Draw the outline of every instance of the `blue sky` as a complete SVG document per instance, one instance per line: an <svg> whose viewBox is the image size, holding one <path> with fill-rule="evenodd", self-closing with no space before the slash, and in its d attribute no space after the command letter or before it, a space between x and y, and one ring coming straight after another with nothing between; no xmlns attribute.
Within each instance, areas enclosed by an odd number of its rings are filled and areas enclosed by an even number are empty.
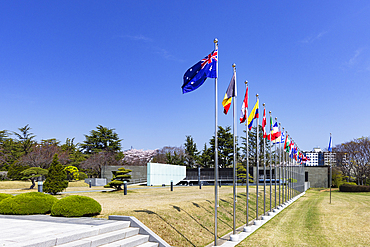
<svg viewBox="0 0 370 247"><path fill-rule="evenodd" d="M310 150L315 147L327 148L331 132L334 145L360 137L369 135L370 107L370 1L364 1L133 1L10 1L0 0L0 130L15 131L28 123L37 140L55 138L64 143L67 138L75 138L75 143L84 141L84 136L99 125L115 129L122 141L123 149L154 149L166 146L181 146L185 141L186 135L192 135L200 151L214 134L215 126L215 88L213 79L209 79L197 90L183 95L181 91L182 78L185 71L213 50L213 38L219 39L218 122L221 126L232 126L232 111L226 117L222 112L221 102L232 76L232 64L236 63L238 92L237 105L237 118L239 118L245 87L244 81L249 80L250 105L254 105L256 92L260 95L260 103L266 103L266 110L271 112L289 133L302 150ZM238 124L238 136L243 135L244 125Z"/></svg>

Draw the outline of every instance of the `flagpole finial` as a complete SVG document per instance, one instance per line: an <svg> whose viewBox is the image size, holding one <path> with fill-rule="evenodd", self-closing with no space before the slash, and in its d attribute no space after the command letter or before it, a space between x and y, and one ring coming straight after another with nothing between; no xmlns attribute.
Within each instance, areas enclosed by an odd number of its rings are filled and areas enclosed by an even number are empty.
<svg viewBox="0 0 370 247"><path fill-rule="evenodd" d="M275 117L275 121L277 121L277 117Z"/></svg>
<svg viewBox="0 0 370 247"><path fill-rule="evenodd" d="M271 114L271 111L269 111L269 114Z"/></svg>
<svg viewBox="0 0 370 247"><path fill-rule="evenodd" d="M233 62L232 67L235 68L236 66L235 62L234 64Z"/></svg>
<svg viewBox="0 0 370 247"><path fill-rule="evenodd" d="M214 40L215 45L216 44L218 44L218 39L216 37Z"/></svg>
<svg viewBox="0 0 370 247"><path fill-rule="evenodd" d="M263 106L265 106L265 103L263 103Z"/></svg>
<svg viewBox="0 0 370 247"><path fill-rule="evenodd" d="M248 83L247 79L245 82L246 86Z"/></svg>
<svg viewBox="0 0 370 247"><path fill-rule="evenodd" d="M257 93L256 96L257 97L260 95Z"/></svg>

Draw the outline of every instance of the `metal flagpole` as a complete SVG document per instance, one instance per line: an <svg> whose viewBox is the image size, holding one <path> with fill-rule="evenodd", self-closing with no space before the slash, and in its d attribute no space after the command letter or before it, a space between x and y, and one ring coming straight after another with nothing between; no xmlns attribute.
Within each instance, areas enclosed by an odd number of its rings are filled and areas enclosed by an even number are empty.
<svg viewBox="0 0 370 247"><path fill-rule="evenodd" d="M275 207L273 208L277 208L277 197L276 199L277 195L277 177L276 179L277 175L277 157L276 152L277 154L276 142L275 145L275 164L274 168L275 180ZM277 122L277 118L275 118L275 122Z"/></svg>
<svg viewBox="0 0 370 247"><path fill-rule="evenodd" d="M248 116L249 98L247 94L247 104L248 106L246 110L246 133L246 163L247 161L246 168L246 226L249 226L249 137L248 120ZM247 90L246 93L248 93L248 81L245 81L246 89Z"/></svg>
<svg viewBox="0 0 370 247"><path fill-rule="evenodd" d="M233 233L235 236L236 232L236 144L237 146L236 138L235 134L237 133L235 117L236 113L236 106L237 94L236 89L237 91L236 71L236 66L235 62L232 66L235 79L234 88L234 95L235 93L233 104L233 152Z"/></svg>
<svg viewBox="0 0 370 247"><path fill-rule="evenodd" d="M256 168L257 172L256 179L257 180L256 183L256 220L258 220L258 202L259 196L258 192L259 178L259 142L259 117L257 117L256 120L256 127L257 125L256 134ZM258 94L256 94L257 101L258 103L259 104L258 100ZM257 108L258 109L259 107L260 106L258 104Z"/></svg>
<svg viewBox="0 0 370 247"><path fill-rule="evenodd" d="M269 163L270 167L270 213L272 210L272 152L271 135L271 122L272 120L271 111L269 111L270 119L270 134L269 132L270 140L269 144L270 152L270 165Z"/></svg>
<svg viewBox="0 0 370 247"><path fill-rule="evenodd" d="M290 178L289 180L290 172L289 174L290 169L289 154L290 153L286 152L288 150L285 150L286 154L287 168L287 186L286 190L287 190L286 192L287 196L287 200L290 200L289 194L290 190ZM289 137L288 132L287 130L286 132L286 138L288 138Z"/></svg>
<svg viewBox="0 0 370 247"><path fill-rule="evenodd" d="M266 167L265 152L266 154L265 149L265 139L264 135L265 131L265 125L263 128L263 156L264 172L264 213L263 215L267 214L266 213ZM263 103L264 111L264 116L263 116L265 119L265 103ZM266 122L266 119L262 120Z"/></svg>
<svg viewBox="0 0 370 247"><path fill-rule="evenodd" d="M284 128L283 127L284 135L285 140L284 138L283 153L283 157L285 169L284 172L285 181L284 194L285 195L284 198L285 203L287 200L287 185L288 187L287 180L288 176L287 171L286 152L284 146L285 148L285 141L287 141L287 133L286 133Z"/></svg>
<svg viewBox="0 0 370 247"><path fill-rule="evenodd" d="M218 208L217 210L218 204L218 136L217 138L218 130L218 98L217 96L218 92L217 88L218 70L218 61L216 70L217 75L215 79L215 157L214 170L215 180L214 184L215 188L215 216L214 220L215 224L214 229L214 241L216 247L217 245L217 238L218 240L217 233L217 220ZM218 41L217 37L214 41L215 46L215 50L218 50Z"/></svg>
<svg viewBox="0 0 370 247"><path fill-rule="evenodd" d="M329 153L329 158L330 174L330 184L329 182L330 190L330 205L331 203L331 195L332 179L332 172L331 157L331 146L330 146L332 142L331 136L332 136L330 132L329 150L330 149L329 151L328 149Z"/></svg>
<svg viewBox="0 0 370 247"><path fill-rule="evenodd" d="M284 149L283 136L282 136L281 137L280 144L283 144L283 149L282 147L281 151L283 154L283 163L282 161L283 167L283 187L281 191L282 191L282 201L283 203L285 202L285 198L284 194L285 195L284 191L286 187L286 183L285 168L285 154ZM281 133L281 135L283 135L284 132L284 140L285 142L285 138L284 127L283 130Z"/></svg>
<svg viewBox="0 0 370 247"><path fill-rule="evenodd" d="M279 205L281 205L281 176L282 178L281 173L281 125L279 122L279 130L278 130L280 133L279 151ZM277 146L277 143L276 144Z"/></svg>

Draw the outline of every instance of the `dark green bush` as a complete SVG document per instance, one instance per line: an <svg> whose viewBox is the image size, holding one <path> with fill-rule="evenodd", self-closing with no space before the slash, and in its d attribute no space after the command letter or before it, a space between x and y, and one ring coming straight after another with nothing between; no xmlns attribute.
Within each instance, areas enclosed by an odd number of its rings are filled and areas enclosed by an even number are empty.
<svg viewBox="0 0 370 247"><path fill-rule="evenodd" d="M79 172L78 175L78 180L83 180L87 178L89 177L85 174L87 173L82 172Z"/></svg>
<svg viewBox="0 0 370 247"><path fill-rule="evenodd" d="M4 199L4 200L0 201L0 214L17 215L45 214L50 213L52 206L59 200L54 197L50 195L39 192L29 192L31 193L26 193Z"/></svg>
<svg viewBox="0 0 370 247"><path fill-rule="evenodd" d="M340 184L339 190L342 192L370 192L370 186L366 186L354 185L346 183L341 185Z"/></svg>
<svg viewBox="0 0 370 247"><path fill-rule="evenodd" d="M13 196L10 194L0 193L0 201L3 201L1 200L8 198Z"/></svg>
<svg viewBox="0 0 370 247"><path fill-rule="evenodd" d="M55 203L51 210L51 215L54 216L76 217L89 216L99 215L102 209L100 204L95 200L89 197L76 195L72 195L59 200L57 203Z"/></svg>
<svg viewBox="0 0 370 247"><path fill-rule="evenodd" d="M43 192L49 193L53 195L55 195L62 191L68 187L67 175L61 163L59 162L57 153L55 154L48 170L48 175L43 185L44 186L43 190L45 191Z"/></svg>

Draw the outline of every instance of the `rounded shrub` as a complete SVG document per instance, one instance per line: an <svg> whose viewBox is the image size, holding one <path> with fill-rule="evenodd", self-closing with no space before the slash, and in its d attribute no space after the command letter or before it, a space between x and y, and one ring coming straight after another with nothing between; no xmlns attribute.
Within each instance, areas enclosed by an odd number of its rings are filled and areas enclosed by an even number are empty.
<svg viewBox="0 0 370 247"><path fill-rule="evenodd" d="M76 217L89 216L99 215L102 209L100 204L95 200L91 198L86 196L72 195L61 199L56 203L54 205L51 210L51 215L54 216Z"/></svg>
<svg viewBox="0 0 370 247"><path fill-rule="evenodd" d="M0 202L0 214L17 215L23 215L42 214L46 214L50 213L52 206L59 200L54 197L50 195L39 192L31 192L29 193L24 193L13 197L9 197L1 201Z"/></svg>
<svg viewBox="0 0 370 247"><path fill-rule="evenodd" d="M10 194L0 193L0 201L3 201L1 200L8 198L13 196Z"/></svg>

